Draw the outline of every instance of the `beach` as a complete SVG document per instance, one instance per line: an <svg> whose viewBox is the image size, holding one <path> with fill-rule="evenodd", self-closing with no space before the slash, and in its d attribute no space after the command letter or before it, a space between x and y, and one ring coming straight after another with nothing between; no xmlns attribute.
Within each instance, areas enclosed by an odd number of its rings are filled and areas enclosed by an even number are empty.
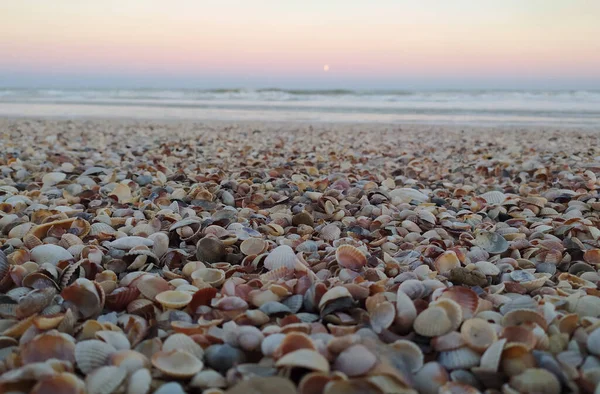
<svg viewBox="0 0 600 394"><path fill-rule="evenodd" d="M0 390L41 393L50 388L109 393L317 393L560 392L592 392L597 383L600 348L600 241L600 150L597 127L539 123L529 125L298 121L137 119L29 117L0 118L0 317Z"/></svg>

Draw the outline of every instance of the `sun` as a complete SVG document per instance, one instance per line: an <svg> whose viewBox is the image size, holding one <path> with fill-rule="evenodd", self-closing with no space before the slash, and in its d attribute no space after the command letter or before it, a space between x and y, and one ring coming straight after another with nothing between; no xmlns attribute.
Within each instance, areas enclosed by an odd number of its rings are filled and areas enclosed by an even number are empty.
<svg viewBox="0 0 600 394"><path fill-rule="evenodd" d="M329 66L328 64L325 64L323 67L324 72L328 72L330 67Z"/></svg>

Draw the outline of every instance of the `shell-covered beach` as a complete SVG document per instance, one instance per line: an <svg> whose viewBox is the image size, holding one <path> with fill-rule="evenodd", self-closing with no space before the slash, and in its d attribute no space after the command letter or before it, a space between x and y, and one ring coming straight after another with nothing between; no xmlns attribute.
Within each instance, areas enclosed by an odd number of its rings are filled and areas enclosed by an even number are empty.
<svg viewBox="0 0 600 394"><path fill-rule="evenodd" d="M600 393L600 227L600 150L596 130L567 130L559 128L492 128L350 124L171 122L111 120L0 120L0 393L92 393L97 394L258 393L343 394L366 393Z"/></svg>

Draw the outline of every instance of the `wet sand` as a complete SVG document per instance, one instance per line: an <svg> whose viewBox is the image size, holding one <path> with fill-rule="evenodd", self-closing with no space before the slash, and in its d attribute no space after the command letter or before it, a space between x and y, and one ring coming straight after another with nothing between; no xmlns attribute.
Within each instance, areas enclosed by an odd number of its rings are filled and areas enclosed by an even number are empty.
<svg viewBox="0 0 600 394"><path fill-rule="evenodd" d="M39 393L51 390L140 393L219 392L381 393L494 392L592 392L598 383L600 328L600 229L600 151L596 130L347 124L186 122L167 121L0 119L0 244L0 333L2 340L0 389Z"/></svg>

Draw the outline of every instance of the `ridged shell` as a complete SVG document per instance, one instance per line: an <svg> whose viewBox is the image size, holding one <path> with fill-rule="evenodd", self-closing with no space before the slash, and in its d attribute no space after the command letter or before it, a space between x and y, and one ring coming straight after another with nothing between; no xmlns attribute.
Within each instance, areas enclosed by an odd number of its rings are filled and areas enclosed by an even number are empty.
<svg viewBox="0 0 600 394"><path fill-rule="evenodd" d="M121 332L115 331L103 330L101 331L97 331L95 335L97 339L101 340L111 345L114 349L119 350L127 350L131 348L130 342L126 336Z"/></svg>
<svg viewBox="0 0 600 394"><path fill-rule="evenodd" d="M471 319L468 319L464 321L461 327L461 336L469 347L479 352L483 352L493 343L497 340L497 336L495 328L489 323L482 319L475 318Z"/></svg>
<svg viewBox="0 0 600 394"><path fill-rule="evenodd" d="M477 294L472 290L466 287L454 286L443 291L441 297L450 299L456 302L461 308L464 319L468 319L474 316L477 309L479 305L479 298Z"/></svg>
<svg viewBox="0 0 600 394"><path fill-rule="evenodd" d="M445 309L433 306L426 309L417 316L413 325L415 332L422 336L431 337L440 336L452 331L453 326L453 322L448 316Z"/></svg>
<svg viewBox="0 0 600 394"><path fill-rule="evenodd" d="M264 267L269 270L274 270L279 268L284 267L291 270L294 270L298 261L298 260L292 248L286 245L281 245L270 251L264 261Z"/></svg>
<svg viewBox="0 0 600 394"><path fill-rule="evenodd" d="M150 392L152 381L152 377L149 370L145 368L142 368L132 373L128 381L127 387L126 394L147 394Z"/></svg>
<svg viewBox="0 0 600 394"><path fill-rule="evenodd" d="M438 361L444 367L449 370L464 369L468 369L479 365L481 357L478 353L468 347L461 348L440 353Z"/></svg>
<svg viewBox="0 0 600 394"><path fill-rule="evenodd" d="M362 345L358 344L350 347L340 353L333 364L334 369L343 373L351 377L365 374L374 367L377 361L377 357L367 348Z"/></svg>
<svg viewBox="0 0 600 394"><path fill-rule="evenodd" d="M356 271L360 271L367 263L366 255L360 250L351 245L340 245L336 250L336 259L339 265L346 268Z"/></svg>
<svg viewBox="0 0 600 394"><path fill-rule="evenodd" d="M126 377L126 372L118 367L110 366L105 366L97 369L86 376L85 383L88 394L110 394L115 392L122 384Z"/></svg>
<svg viewBox="0 0 600 394"><path fill-rule="evenodd" d="M117 350L115 348L105 342L98 340L85 340L77 343L75 347L75 358L78 368L83 372L87 374L95 369L107 364L109 356Z"/></svg>
<svg viewBox="0 0 600 394"><path fill-rule="evenodd" d="M57 265L61 261L67 261L75 259L67 250L59 246L50 244L45 244L34 247L31 251L31 259L39 264L45 263L49 263L53 265Z"/></svg>
<svg viewBox="0 0 600 394"><path fill-rule="evenodd" d="M200 345L199 345L192 339L188 335L176 333L169 336L164 342L162 348L163 351L169 351L178 349L180 350L184 350L190 353L200 360L202 360L204 355L204 351Z"/></svg>
<svg viewBox="0 0 600 394"><path fill-rule="evenodd" d="M520 374L512 377L510 380L510 386L522 393L536 393L557 394L561 394L561 384L555 375L545 369L537 368L531 368L524 371Z"/></svg>

